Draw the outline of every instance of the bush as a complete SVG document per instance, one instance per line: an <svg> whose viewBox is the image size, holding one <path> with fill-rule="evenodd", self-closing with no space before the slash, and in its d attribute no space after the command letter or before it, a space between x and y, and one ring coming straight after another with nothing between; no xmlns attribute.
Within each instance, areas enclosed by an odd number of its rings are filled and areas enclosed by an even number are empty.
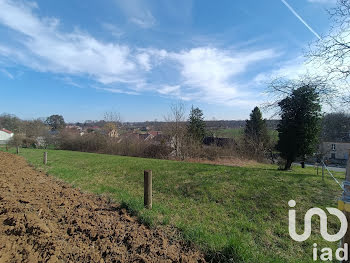
<svg viewBox="0 0 350 263"><path fill-rule="evenodd" d="M87 152L99 152L103 153L104 151L107 147L107 143L106 139L103 135L93 134L88 134L80 136L81 135L67 132L62 132L59 136L59 142L58 147L63 150L67 150Z"/></svg>
<svg viewBox="0 0 350 263"><path fill-rule="evenodd" d="M31 147L36 148L37 141L34 138L28 137L23 134L15 134L12 138L9 144L9 145L14 146L20 146L25 148L29 148Z"/></svg>
<svg viewBox="0 0 350 263"><path fill-rule="evenodd" d="M62 131L60 134L55 136L56 148L66 150L101 153L117 155L140 157L162 159L174 158L183 160L188 159L204 159L212 161L224 158L224 159L228 159L232 157L242 159L252 159L256 160L258 156L253 156L243 141L239 142L226 140L227 141L221 141L207 145L202 144L189 138L186 139L181 146L181 151L178 156L174 155L174 149L170 146L171 144L166 140L160 142L146 141L138 139L134 137L112 138L100 133L90 133L80 136L80 134L67 131ZM258 158L262 161L262 157Z"/></svg>
<svg viewBox="0 0 350 263"><path fill-rule="evenodd" d="M284 158L279 157L277 160L278 170L285 170L286 160L282 159Z"/></svg>
<svg viewBox="0 0 350 263"><path fill-rule="evenodd" d="M149 158L165 159L168 158L172 150L171 147L169 147L165 145L160 145L150 144L145 148L143 153L144 157Z"/></svg>
<svg viewBox="0 0 350 263"><path fill-rule="evenodd" d="M203 147L201 156L200 157L200 158L207 159L212 161L217 160L220 156L220 151L222 154L222 149L216 146L206 146L208 147Z"/></svg>

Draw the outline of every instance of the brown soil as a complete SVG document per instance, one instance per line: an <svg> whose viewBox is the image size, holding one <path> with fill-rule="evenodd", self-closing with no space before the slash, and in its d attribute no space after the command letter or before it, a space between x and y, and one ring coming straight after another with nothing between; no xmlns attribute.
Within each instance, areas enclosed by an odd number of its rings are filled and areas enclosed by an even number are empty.
<svg viewBox="0 0 350 263"><path fill-rule="evenodd" d="M0 152L0 262L156 262L204 262L203 255L174 236L178 236L176 231L169 228L160 228L150 229L140 223L123 209L108 202L106 198L84 193L31 168L22 157Z"/></svg>

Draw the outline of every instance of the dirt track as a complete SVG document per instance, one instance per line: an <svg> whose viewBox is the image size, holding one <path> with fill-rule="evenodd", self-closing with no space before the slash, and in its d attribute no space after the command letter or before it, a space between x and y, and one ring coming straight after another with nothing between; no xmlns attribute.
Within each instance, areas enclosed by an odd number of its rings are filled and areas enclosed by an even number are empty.
<svg viewBox="0 0 350 263"><path fill-rule="evenodd" d="M174 239L171 235L176 235L176 230L150 229L139 223L124 210L110 203L104 198L81 192L44 174L34 170L29 166L22 157L0 152L0 263L5 262L204 262L203 255L197 251Z"/></svg>

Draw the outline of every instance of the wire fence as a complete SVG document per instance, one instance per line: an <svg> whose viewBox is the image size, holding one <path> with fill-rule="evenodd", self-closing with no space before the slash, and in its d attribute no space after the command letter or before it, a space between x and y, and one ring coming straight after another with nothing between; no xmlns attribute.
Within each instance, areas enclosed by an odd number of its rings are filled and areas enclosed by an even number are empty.
<svg viewBox="0 0 350 263"><path fill-rule="evenodd" d="M341 188L343 191L344 189L344 185L341 184L334 176L328 168L326 164L322 161L323 162L321 162L323 166L327 171L329 174Z"/></svg>

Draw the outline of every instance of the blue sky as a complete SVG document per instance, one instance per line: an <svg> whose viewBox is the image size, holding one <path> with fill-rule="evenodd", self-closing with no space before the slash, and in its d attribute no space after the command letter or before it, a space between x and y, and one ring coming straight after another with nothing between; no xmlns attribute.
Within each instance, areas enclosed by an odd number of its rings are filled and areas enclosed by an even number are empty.
<svg viewBox="0 0 350 263"><path fill-rule="evenodd" d="M83 121L89 119L102 119L105 111L119 111L124 121L163 120L171 104L182 100L189 109L192 104L203 109L206 119L246 119L254 106L262 104L269 99L264 92L268 81L273 77L296 77L306 70L303 54L309 43L328 32L330 23L326 10L335 4L334 0L191 0L120 0L86 1L75 0L65 1L22 1L0 0L0 112L13 113L22 118L29 119L61 113L67 121Z"/></svg>

